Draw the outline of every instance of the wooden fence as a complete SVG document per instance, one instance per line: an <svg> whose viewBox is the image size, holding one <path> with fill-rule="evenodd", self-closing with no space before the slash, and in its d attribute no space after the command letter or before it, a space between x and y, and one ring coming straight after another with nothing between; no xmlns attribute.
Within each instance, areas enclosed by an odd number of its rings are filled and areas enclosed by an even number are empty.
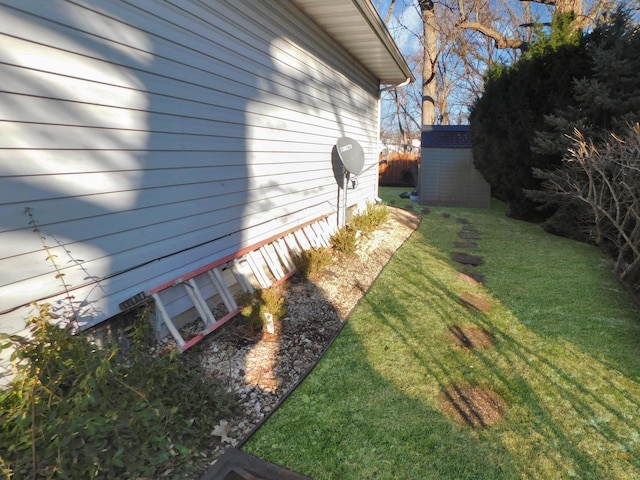
<svg viewBox="0 0 640 480"><path fill-rule="evenodd" d="M381 155L379 166L379 185L384 186L395 186L412 187L416 186L416 182L418 177L418 171L420 159L419 154L390 152L385 156Z"/></svg>

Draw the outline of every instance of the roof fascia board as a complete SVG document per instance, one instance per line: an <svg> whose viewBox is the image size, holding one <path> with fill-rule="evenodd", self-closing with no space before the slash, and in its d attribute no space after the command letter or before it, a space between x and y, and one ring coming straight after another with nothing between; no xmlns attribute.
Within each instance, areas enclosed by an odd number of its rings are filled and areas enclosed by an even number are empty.
<svg viewBox="0 0 640 480"><path fill-rule="evenodd" d="M339 41L347 51L366 68L377 75L382 84L389 85L384 89L389 89L407 84L415 81L415 77L371 0L292 0L299 6L301 10L314 19L318 25ZM344 22L344 17L337 18L329 14L332 7L346 7L354 16L353 20L359 24L363 32L367 32L366 37L360 36L348 37L343 30ZM381 70L380 64L381 60L388 65ZM372 52L372 44L378 53Z"/></svg>
<svg viewBox="0 0 640 480"><path fill-rule="evenodd" d="M372 30L380 40L405 76L410 82L414 82L415 78L404 57L399 50L395 41L392 37L374 5L370 0L352 0L354 4L362 14L363 17L370 26Z"/></svg>

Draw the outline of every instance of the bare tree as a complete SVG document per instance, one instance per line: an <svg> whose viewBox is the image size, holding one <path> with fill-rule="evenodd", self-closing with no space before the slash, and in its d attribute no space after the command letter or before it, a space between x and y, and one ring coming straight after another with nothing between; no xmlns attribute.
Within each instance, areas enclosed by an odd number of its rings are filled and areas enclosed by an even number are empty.
<svg viewBox="0 0 640 480"><path fill-rule="evenodd" d="M500 49L526 49L527 45L526 40L516 35L512 29L506 33L500 31L495 25L498 23L495 15L489 18L485 15L490 6L481 0L472 2L471 5L467 5L464 0L457 0L457 4L459 19L457 24L458 28L475 31L495 41L496 47ZM498 13L506 13L506 15L512 17L511 10L505 10ZM503 28L509 28L510 24L503 24Z"/></svg>
<svg viewBox="0 0 640 480"><path fill-rule="evenodd" d="M438 59L438 41L437 22L435 12L435 6L432 0L419 0L419 4L423 26L423 53L424 51L422 74L422 125L432 125L436 123L435 101L436 95L436 66Z"/></svg>
<svg viewBox="0 0 640 480"><path fill-rule="evenodd" d="M640 125L636 124L625 137L612 136L602 147L598 148L590 141L585 139L579 131L574 131L573 146L563 161L563 167L552 172L536 170L536 175L544 181L545 190L560 198L576 201L585 206L592 212L592 223L594 227L594 241L599 245L614 252L614 271L624 283L637 290L640 286Z"/></svg>
<svg viewBox="0 0 640 480"><path fill-rule="evenodd" d="M612 9L615 0L416 0L404 0L404 3L391 0L384 15L387 25L392 24L420 41L421 51L418 57L411 58L415 72L419 72L422 80L415 85L404 88L401 95L390 94L386 97L398 117L394 123L402 122L403 129L407 137L415 135L414 124L445 124L453 121L465 121L470 106L482 91L484 73L494 62L509 63L517 59L521 51L526 50L531 43L534 32L533 26L547 23L548 18L536 18L532 12L532 4L546 5L550 16L566 13L574 14L573 28L579 29L594 24L602 13ZM402 4L404 9L411 8L412 3L422 19L422 30L413 32L400 22L398 10Z"/></svg>
<svg viewBox="0 0 640 480"><path fill-rule="evenodd" d="M529 21L525 18L512 17L511 21L516 23L511 23L511 29L505 31L504 24L502 28L498 28L499 23L480 18L480 12L489 8L488 2L484 0L474 0L470 8L464 0L457 0L457 7L459 16L458 27L464 29L475 31L495 41L497 48L506 49L526 50L530 43L526 36L519 32L517 27L530 27L540 22ZM615 6L616 2L612 0L596 0L591 2L587 0L518 0L524 4L528 2L550 6L553 11L552 16L572 14L571 30L576 31L583 30L589 26L595 24L604 12L611 11ZM495 5L499 5L496 1Z"/></svg>
<svg viewBox="0 0 640 480"><path fill-rule="evenodd" d="M449 124L453 115L457 122L465 121L468 113L468 108L482 91L484 71L497 59L495 43L485 36L472 34L469 30L460 28L459 23L460 16L457 0L434 2L430 0L419 0L419 6L423 25L422 86L422 102L423 124ZM471 8L475 8L474 19L485 24L500 23L501 19L488 8L489 4L482 5L476 0L466 0ZM506 8L500 11L513 16L511 11ZM499 3L492 0L492 6Z"/></svg>
<svg viewBox="0 0 640 480"><path fill-rule="evenodd" d="M385 24L388 24L390 21L393 15L394 8L396 3L396 0L391 0L391 2L388 10L384 20Z"/></svg>

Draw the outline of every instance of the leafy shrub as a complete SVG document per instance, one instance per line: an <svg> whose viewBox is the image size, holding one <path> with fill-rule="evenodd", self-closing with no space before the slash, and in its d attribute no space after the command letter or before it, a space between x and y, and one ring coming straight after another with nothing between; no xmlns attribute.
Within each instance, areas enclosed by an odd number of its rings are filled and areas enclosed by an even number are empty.
<svg viewBox="0 0 640 480"><path fill-rule="evenodd" d="M332 256L330 250L323 248L312 248L302 252L302 253L295 255L293 259L297 273L304 277L313 278L326 269L332 263Z"/></svg>
<svg viewBox="0 0 640 480"><path fill-rule="evenodd" d="M28 320L29 336L4 336L2 348L13 348L12 358L16 363L17 373L8 390L0 392L0 462L15 478L82 479L107 478L133 478L157 476L162 472L171 472L171 478L189 477L206 467L199 452L211 445L210 432L223 416L231 414L236 403L224 389L209 378L195 365L190 365L187 356L178 356L174 351L166 355L152 356L147 350L144 331L138 330L132 336L132 350L126 358L115 343L99 348L80 335L72 335L69 328L57 327L48 305L40 305L38 315ZM145 329L148 322L141 317L136 328Z"/></svg>
<svg viewBox="0 0 640 480"><path fill-rule="evenodd" d="M389 210L387 206L380 204L370 204L365 211L361 214L353 216L349 224L339 229L331 236L330 241L333 251L346 255L351 255L356 252L358 240L360 235L369 235L385 222L389 214ZM297 271L300 275L311 278L317 275L327 268L332 263L332 256L330 250L322 248L311 248L295 256L293 260Z"/></svg>

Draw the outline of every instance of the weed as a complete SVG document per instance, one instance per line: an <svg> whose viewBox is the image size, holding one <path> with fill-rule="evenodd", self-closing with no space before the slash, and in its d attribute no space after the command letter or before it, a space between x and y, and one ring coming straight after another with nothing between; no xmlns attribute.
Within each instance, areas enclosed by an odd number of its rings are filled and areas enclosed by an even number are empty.
<svg viewBox="0 0 640 480"><path fill-rule="evenodd" d="M25 207L25 212L30 218L29 224L33 227L33 231L38 236L43 247L47 255L45 261L48 261L54 269L55 273L55 278L60 281L66 295L66 299L71 310L70 315L66 315L72 318L72 320L76 320L77 316L73 302L73 297L70 292L71 288L65 278L66 273L64 273L56 260L57 256L53 253L53 249L48 245L47 238L42 231L35 217L33 208L29 207Z"/></svg>

